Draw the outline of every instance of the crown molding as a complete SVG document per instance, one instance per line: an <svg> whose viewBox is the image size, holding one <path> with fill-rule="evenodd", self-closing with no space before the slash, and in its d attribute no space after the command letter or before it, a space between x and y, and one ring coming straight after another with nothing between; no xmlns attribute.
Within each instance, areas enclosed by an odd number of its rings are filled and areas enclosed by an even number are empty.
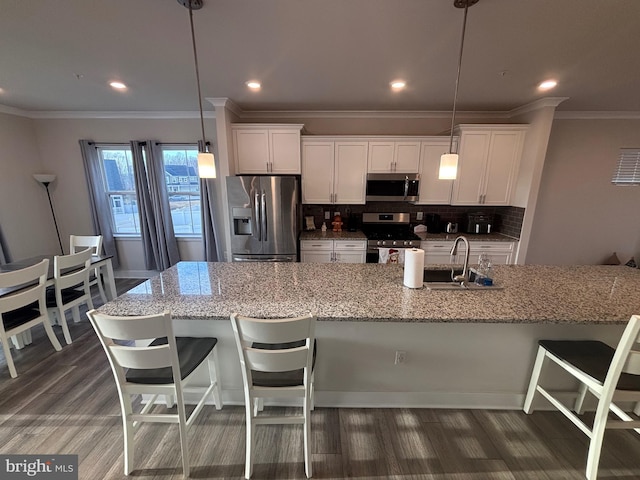
<svg viewBox="0 0 640 480"><path fill-rule="evenodd" d="M307 118L388 118L416 118L420 119L425 118L451 118L451 112L447 111L405 111L349 110L345 111L331 110L318 110L260 111L247 111L241 110L238 116L244 119L263 119L267 118L276 119ZM463 111L457 113L458 116L475 119L492 118L508 118L509 112L479 112Z"/></svg>
<svg viewBox="0 0 640 480"><path fill-rule="evenodd" d="M0 103L0 113L10 114L13 115L27 117L29 112L23 110L8 106L2 105Z"/></svg>
<svg viewBox="0 0 640 480"><path fill-rule="evenodd" d="M245 111L234 102L226 97L206 97L207 101L216 108L226 108L242 119L289 119L312 118L373 118L432 119L450 118L451 111L369 111L363 110L343 111L333 110ZM0 113L14 115L34 119L199 119L199 111L35 111L25 110L0 104ZM466 119L506 119L545 107L556 107L569 97L547 97L508 111L459 111L457 115ZM640 111L555 111L554 119L607 120L640 120ZM216 111L203 111L204 118L216 118Z"/></svg>
<svg viewBox="0 0 640 480"><path fill-rule="evenodd" d="M554 119L567 119L590 120L635 120L640 119L640 111L559 111L561 112L556 111L554 115Z"/></svg>
<svg viewBox="0 0 640 480"><path fill-rule="evenodd" d="M234 102L226 97L205 97L205 100L211 103L214 107L217 110L221 108L226 109L238 116L242 116L243 110Z"/></svg>
<svg viewBox="0 0 640 480"><path fill-rule="evenodd" d="M545 97L524 105L511 110L508 115L511 117L520 115L544 108L551 107L555 108L561 103L570 98L571 97Z"/></svg>

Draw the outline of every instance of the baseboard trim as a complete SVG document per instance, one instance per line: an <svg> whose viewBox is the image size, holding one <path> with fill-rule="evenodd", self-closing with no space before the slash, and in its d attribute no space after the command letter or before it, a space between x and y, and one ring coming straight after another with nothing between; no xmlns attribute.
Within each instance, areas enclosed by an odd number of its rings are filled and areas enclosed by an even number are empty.
<svg viewBox="0 0 640 480"><path fill-rule="evenodd" d="M521 410L524 402L524 394L429 392L353 392L317 391L315 395L315 405L319 407L342 408L444 408L467 409L490 409ZM224 405L244 405L244 394L241 389L234 390L223 390L222 396ZM301 403L296 399L278 399L274 401L265 398L265 405L295 406ZM197 396L186 393L185 398L188 403L195 403Z"/></svg>

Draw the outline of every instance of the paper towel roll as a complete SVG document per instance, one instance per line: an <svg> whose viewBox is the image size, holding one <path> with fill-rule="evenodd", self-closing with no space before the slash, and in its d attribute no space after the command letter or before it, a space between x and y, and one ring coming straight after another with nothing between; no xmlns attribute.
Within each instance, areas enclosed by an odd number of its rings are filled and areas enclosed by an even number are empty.
<svg viewBox="0 0 640 480"><path fill-rule="evenodd" d="M423 288L424 262L424 250L414 248L405 250L404 275L404 285L410 288Z"/></svg>

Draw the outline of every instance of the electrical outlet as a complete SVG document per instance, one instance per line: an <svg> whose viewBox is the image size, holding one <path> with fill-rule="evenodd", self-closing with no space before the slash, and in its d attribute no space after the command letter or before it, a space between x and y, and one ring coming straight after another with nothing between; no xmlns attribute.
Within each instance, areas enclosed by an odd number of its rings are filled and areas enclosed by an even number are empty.
<svg viewBox="0 0 640 480"><path fill-rule="evenodd" d="M324 216L325 220L329 220L330 218L330 213L329 211L325 211L325 212Z"/></svg>
<svg viewBox="0 0 640 480"><path fill-rule="evenodd" d="M335 214L333 215L337 216L341 216L341 212L339 211L337 211L333 213Z"/></svg>
<svg viewBox="0 0 640 480"><path fill-rule="evenodd" d="M418 220L422 220L423 218L423 212L419 211L418 213L417 211L416 218Z"/></svg>
<svg viewBox="0 0 640 480"><path fill-rule="evenodd" d="M404 351L396 351L395 354L395 362L393 362L397 365L400 364L404 364L406 361L406 352Z"/></svg>

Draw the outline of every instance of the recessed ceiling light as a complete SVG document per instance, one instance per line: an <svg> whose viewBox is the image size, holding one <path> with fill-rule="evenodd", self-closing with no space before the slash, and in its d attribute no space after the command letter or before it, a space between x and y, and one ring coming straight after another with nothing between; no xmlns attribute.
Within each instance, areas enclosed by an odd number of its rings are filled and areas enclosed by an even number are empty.
<svg viewBox="0 0 640 480"><path fill-rule="evenodd" d="M396 80L390 83L392 89L397 91L400 90L404 89L406 86L406 82L402 80Z"/></svg>
<svg viewBox="0 0 640 480"><path fill-rule="evenodd" d="M553 88L557 86L557 81L553 80L546 80L539 84L538 87L539 90L548 90Z"/></svg>
<svg viewBox="0 0 640 480"><path fill-rule="evenodd" d="M261 83L257 81L253 80L255 81L250 81L246 82L247 87L253 90L259 90L261 87Z"/></svg>
<svg viewBox="0 0 640 480"><path fill-rule="evenodd" d="M109 85L114 89L123 90L127 89L127 87L124 83L116 81L112 81Z"/></svg>
<svg viewBox="0 0 640 480"><path fill-rule="evenodd" d="M0 89L0 94L4 93L4 90L1 86Z"/></svg>

